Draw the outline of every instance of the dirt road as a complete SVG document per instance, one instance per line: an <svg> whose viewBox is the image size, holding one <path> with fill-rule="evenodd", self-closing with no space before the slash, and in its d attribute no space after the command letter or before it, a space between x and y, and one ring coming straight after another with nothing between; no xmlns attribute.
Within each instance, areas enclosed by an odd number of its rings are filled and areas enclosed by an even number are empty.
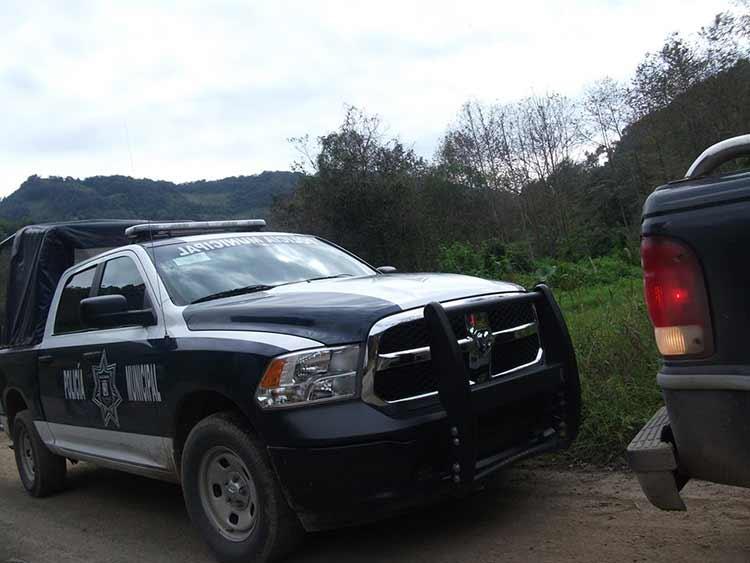
<svg viewBox="0 0 750 563"><path fill-rule="evenodd" d="M689 512L671 515L654 510L642 497L633 476L623 473L589 473L520 468L505 472L482 493L464 502L453 502L378 524L348 530L311 535L292 562L296 563L350 561L378 562L411 561L417 562L568 561L603 562L628 561L750 561L750 491L692 482L685 489ZM211 562L212 558L191 527L177 486L79 464L70 471L68 491L47 500L30 499L22 490L6 437L0 438L0 562L19 560L31 563L104 562Z"/></svg>

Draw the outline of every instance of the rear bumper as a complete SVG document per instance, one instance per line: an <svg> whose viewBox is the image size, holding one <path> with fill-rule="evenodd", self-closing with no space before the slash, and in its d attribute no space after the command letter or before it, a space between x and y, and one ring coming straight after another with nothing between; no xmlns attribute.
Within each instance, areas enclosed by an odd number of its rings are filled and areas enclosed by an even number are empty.
<svg viewBox="0 0 750 563"><path fill-rule="evenodd" d="M270 455L288 500L308 530L320 530L375 520L445 497L469 494L496 471L521 459L566 447L576 436L580 411L580 396L577 368L567 331L552 296L538 289L537 307L546 355L545 362L508 376L469 387L462 360L444 361L435 368L447 389L440 388L438 399L431 406L403 407L396 411L359 401L325 405L317 408L280 411L268 417L264 432ZM463 383L464 395L454 391L449 386ZM444 340L445 346L456 340L451 331ZM433 351L440 351L441 342L432 342ZM451 328L434 329L446 333Z"/></svg>
<svg viewBox="0 0 750 563"><path fill-rule="evenodd" d="M730 485L750 487L750 447L747 440L750 435L750 391L703 389L664 389L663 393L669 414L671 428L679 457L680 471L689 477Z"/></svg>
<svg viewBox="0 0 750 563"><path fill-rule="evenodd" d="M671 436L669 420L666 408L662 406L633 439L627 449L627 456L630 467L635 472L644 493L652 504L664 510L686 510L685 505L679 493L685 480L680 477L676 452L674 446L670 440Z"/></svg>
<svg viewBox="0 0 750 563"><path fill-rule="evenodd" d="M628 447L628 459L632 469L636 472L646 495L655 506L665 509L685 509L677 493L688 479L693 478L734 486L750 487L750 448L746 440L750 432L750 377L742 375L660 373L657 379L662 390L666 406L654 416Z"/></svg>
<svg viewBox="0 0 750 563"><path fill-rule="evenodd" d="M0 432L5 432L8 436L10 439L10 430L8 426L8 424L7 417L4 415L0 415Z"/></svg>

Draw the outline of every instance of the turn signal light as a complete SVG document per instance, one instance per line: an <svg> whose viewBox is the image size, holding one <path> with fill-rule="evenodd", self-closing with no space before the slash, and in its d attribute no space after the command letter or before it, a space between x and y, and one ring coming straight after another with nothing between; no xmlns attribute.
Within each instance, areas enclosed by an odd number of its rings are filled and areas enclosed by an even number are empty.
<svg viewBox="0 0 750 563"><path fill-rule="evenodd" d="M283 370L285 366L285 361L278 359L274 359L270 364L265 373L259 385L260 388L266 389L270 389L278 387L280 383Z"/></svg>
<svg viewBox="0 0 750 563"><path fill-rule="evenodd" d="M713 340L708 299L702 269L698 260L693 251L682 242L671 238L658 236L647 236L642 239L641 252L644 282L644 295L659 351L664 356L674 357L681 356L707 356L712 350Z"/></svg>

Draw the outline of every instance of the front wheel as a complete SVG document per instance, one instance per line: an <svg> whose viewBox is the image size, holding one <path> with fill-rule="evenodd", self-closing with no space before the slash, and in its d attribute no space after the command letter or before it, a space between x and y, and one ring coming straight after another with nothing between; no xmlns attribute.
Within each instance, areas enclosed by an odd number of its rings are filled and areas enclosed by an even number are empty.
<svg viewBox="0 0 750 563"><path fill-rule="evenodd" d="M261 562L274 560L292 549L303 533L296 516L288 505L278 484L264 447L250 431L240 417L228 412L205 418L192 430L186 442L182 459L182 483L187 510L192 520L219 559L226 562L253 561Z"/></svg>
<svg viewBox="0 0 750 563"><path fill-rule="evenodd" d="M50 452L41 439L34 425L30 411L25 410L18 413L14 420L13 427L13 440L15 457L22 484L29 494L35 497L44 497L59 491L64 487L67 467L65 458L60 457Z"/></svg>

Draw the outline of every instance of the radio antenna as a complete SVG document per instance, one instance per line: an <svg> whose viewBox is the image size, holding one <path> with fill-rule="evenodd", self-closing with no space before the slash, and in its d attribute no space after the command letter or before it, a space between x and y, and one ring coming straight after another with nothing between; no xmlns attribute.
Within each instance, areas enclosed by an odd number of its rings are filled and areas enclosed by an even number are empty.
<svg viewBox="0 0 750 563"><path fill-rule="evenodd" d="M169 337L161 289L161 275L160 277L153 245L154 241L153 236L153 231L150 227L152 220L148 219L150 239L150 252L147 250L150 254L157 276L156 282L157 288L157 294L159 309L161 311L162 319L164 323L164 339L169 341ZM130 163L132 177L135 178L135 170L132 147L127 121L123 119L123 125L125 130L126 140Z"/></svg>

